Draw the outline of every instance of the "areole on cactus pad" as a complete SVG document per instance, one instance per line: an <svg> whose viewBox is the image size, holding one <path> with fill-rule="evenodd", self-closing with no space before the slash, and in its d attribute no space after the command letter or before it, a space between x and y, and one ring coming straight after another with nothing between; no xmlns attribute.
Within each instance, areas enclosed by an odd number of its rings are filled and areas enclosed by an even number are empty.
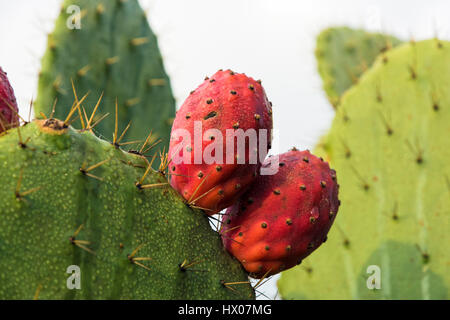
<svg viewBox="0 0 450 320"><path fill-rule="evenodd" d="M253 188L243 195L238 202L228 209L222 220L222 227L221 232L224 245L243 265L252 277L259 278L275 274L298 264L326 240L326 236L336 216L339 207L338 188L335 171L330 169L327 163L313 155L308 151L299 151L294 149L279 156L279 171L274 175L259 176L256 180ZM273 157L269 157L262 166L269 166Z"/></svg>
<svg viewBox="0 0 450 320"><path fill-rule="evenodd" d="M202 208L209 214L213 214L231 205L250 185L258 174L261 163L270 148L272 124L272 109L260 81L256 81L244 74L236 73L230 70L220 70L211 77L207 77L203 83L191 93L177 113L173 124L169 152L172 162L169 168L171 185L182 195L191 206ZM230 151L228 142L233 141ZM248 133L248 144L246 137Z"/></svg>

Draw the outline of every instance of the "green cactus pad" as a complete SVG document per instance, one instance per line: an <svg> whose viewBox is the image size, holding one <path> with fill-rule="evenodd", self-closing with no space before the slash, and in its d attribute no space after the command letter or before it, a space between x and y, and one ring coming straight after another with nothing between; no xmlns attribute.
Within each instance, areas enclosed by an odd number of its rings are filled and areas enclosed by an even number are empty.
<svg viewBox="0 0 450 320"><path fill-rule="evenodd" d="M386 53L385 59L380 57L358 83L344 94L325 144L339 183L341 204L334 227L330 231L327 243L299 266L284 273L278 283L281 295L286 299L306 298L311 299L443 299L450 298L450 276L449 272L450 252L447 247L450 209L450 92L447 87L450 82L450 42L433 40L404 44ZM381 289L368 290L366 282L370 276L366 269L371 265L379 266L381 273Z"/></svg>
<svg viewBox="0 0 450 320"><path fill-rule="evenodd" d="M323 86L330 102L335 108L338 104L341 96L347 89L357 82L364 71L370 67L377 56L388 49L401 43L402 42L394 37L385 35L378 33L369 33L363 30L357 30L346 27L327 28L318 35L315 53L318 65L318 69L323 81Z"/></svg>
<svg viewBox="0 0 450 320"><path fill-rule="evenodd" d="M136 184L143 176L148 163L143 157L125 152L87 131L81 132L64 126L62 121L37 120L22 127L11 130L0 138L0 270L0 299L254 299L253 287L244 284L226 287L226 283L248 281L247 275L239 263L224 250L219 235L211 229L207 217L199 211L188 208L176 192L167 185L153 185L168 182L161 173L150 170L138 188ZM81 273L81 289L67 289L67 280L72 274L65 273L70 265L79 266Z"/></svg>
<svg viewBox="0 0 450 320"><path fill-rule="evenodd" d="M132 126L127 134L130 140L145 139L149 133L148 128L153 128L153 137L163 139L162 147L168 144L171 126L175 111L175 103L172 93L169 79L164 69L161 55L158 48L157 39L149 27L145 14L136 0L66 0L56 21L55 29L48 37L48 47L42 60L42 69L39 76L38 95L35 104L36 117L40 117L41 112L49 117L56 101L54 117L63 119L68 113L74 100L71 80L73 82L79 99L90 92L83 105L94 106L103 92L104 95L93 123L107 113L111 114L95 127L96 132L110 140L114 129L114 106L117 98L120 113L119 123L122 128L132 121ZM68 28L67 23L71 24L72 12L67 10L73 4L80 8L80 29Z"/></svg>

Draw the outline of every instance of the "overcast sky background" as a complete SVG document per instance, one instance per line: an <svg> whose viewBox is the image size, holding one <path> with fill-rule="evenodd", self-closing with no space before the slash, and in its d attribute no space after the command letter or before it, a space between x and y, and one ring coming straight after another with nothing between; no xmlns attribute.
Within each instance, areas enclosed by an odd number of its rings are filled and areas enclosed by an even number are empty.
<svg viewBox="0 0 450 320"><path fill-rule="evenodd" d="M211 75L221 68L230 68L237 72L243 72L256 79L262 79L267 95L273 103L274 127L278 132L278 140L273 145L273 153L283 153L293 146L303 149L312 149L319 138L329 128L334 113L321 88L322 84L317 72L314 55L315 37L323 28L342 25L389 33L406 40L413 38L417 40L435 37L450 40L450 1L440 0L383 0L377 1L347 0L316 0L312 1L282 0L141 0L141 5L147 10L150 24L156 34L177 102L179 107L190 91L199 85L206 75ZM37 75L46 45L46 36L52 29L61 4L61 0L0 0L0 66L7 72L17 97L21 115L27 119L29 100L36 95ZM276 276L259 289L271 299L276 296Z"/></svg>

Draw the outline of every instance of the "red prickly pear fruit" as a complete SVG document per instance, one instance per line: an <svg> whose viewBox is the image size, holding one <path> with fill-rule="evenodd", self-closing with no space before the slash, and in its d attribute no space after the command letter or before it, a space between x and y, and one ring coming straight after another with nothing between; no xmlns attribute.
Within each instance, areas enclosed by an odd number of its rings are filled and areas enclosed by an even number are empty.
<svg viewBox="0 0 450 320"><path fill-rule="evenodd" d="M339 207L338 188L335 171L331 169L327 163L313 155L308 151L299 151L294 149L286 153L279 155L279 171L273 175L258 176L253 187L240 198L232 207L228 208L223 218L221 232L223 243L227 250L239 260L252 277L259 278L272 275L295 266L316 249L326 240L327 234L335 218ZM262 167L269 165L273 157L268 157Z"/></svg>
<svg viewBox="0 0 450 320"><path fill-rule="evenodd" d="M0 133L9 129L13 127L17 127L19 125L18 108L14 92L8 80L6 72L5 73L0 66Z"/></svg>
<svg viewBox="0 0 450 320"><path fill-rule="evenodd" d="M270 148L272 129L272 109L260 81L256 81L244 74L236 73L230 70L220 70L210 78L207 77L203 83L190 94L176 114L172 129L169 153L171 161L169 166L170 182L171 186L181 194L191 206L205 209L206 214L211 215L232 205L248 188L259 173L262 161ZM228 139L227 132L231 135L236 134L241 136L243 143L239 143L239 138ZM188 135L188 142L180 132ZM234 141L232 147L226 140ZM180 161L174 161L176 156Z"/></svg>

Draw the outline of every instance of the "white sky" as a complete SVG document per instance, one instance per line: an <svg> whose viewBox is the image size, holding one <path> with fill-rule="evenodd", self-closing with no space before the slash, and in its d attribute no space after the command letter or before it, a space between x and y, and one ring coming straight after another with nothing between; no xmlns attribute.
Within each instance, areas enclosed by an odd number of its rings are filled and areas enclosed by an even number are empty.
<svg viewBox="0 0 450 320"><path fill-rule="evenodd" d="M278 130L278 140L273 145L273 153L282 153L294 145L301 149L312 148L320 136L327 131L334 114L322 91L314 57L315 36L324 28L336 25L360 27L373 31L384 31L405 39L413 38L417 40L437 36L443 39L450 39L450 1L440 0L382 0L378 1L346 0L317 0L311 1L287 0L141 0L142 8L147 9L151 26L157 35L167 71L170 76L178 107L191 90L201 83L204 77L212 74L220 68L229 68L261 80L268 96L273 103L274 128ZM54 20L59 12L60 0L0 0L0 66L7 72L17 97L21 115L27 117L29 100L36 95L37 75L46 44L46 34L52 30ZM275 276L268 283L259 289L270 297L276 296Z"/></svg>

